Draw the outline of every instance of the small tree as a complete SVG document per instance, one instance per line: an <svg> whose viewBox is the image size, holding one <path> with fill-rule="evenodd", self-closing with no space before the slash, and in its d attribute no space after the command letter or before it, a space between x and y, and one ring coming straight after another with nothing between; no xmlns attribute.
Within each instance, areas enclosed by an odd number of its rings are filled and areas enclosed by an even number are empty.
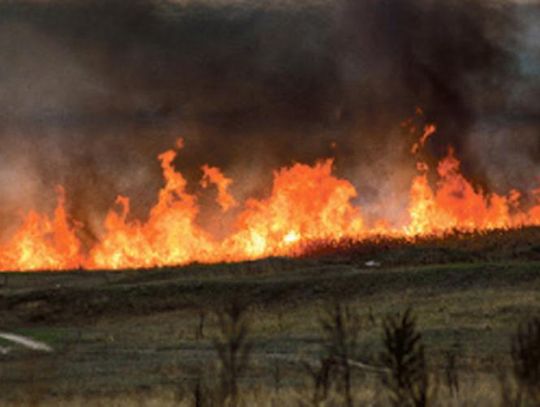
<svg viewBox="0 0 540 407"><path fill-rule="evenodd" d="M417 331L416 322L409 308L403 315L389 316L384 322L383 344L384 348L380 355L380 361L387 370L382 384L390 391L392 404L397 407L423 407L428 405L429 394L429 377L425 360L424 348L421 341L421 334Z"/></svg>
<svg viewBox="0 0 540 407"><path fill-rule="evenodd" d="M233 300L231 303L227 304L221 309L216 312L219 330L219 336L214 342L214 346L217 352L221 367L220 377L221 383L221 397L223 403L228 402L228 405L232 407L236 406L238 402L238 381L240 376L247 368L252 347L252 343L248 340L249 326L247 315L247 306L241 303L237 300Z"/></svg>

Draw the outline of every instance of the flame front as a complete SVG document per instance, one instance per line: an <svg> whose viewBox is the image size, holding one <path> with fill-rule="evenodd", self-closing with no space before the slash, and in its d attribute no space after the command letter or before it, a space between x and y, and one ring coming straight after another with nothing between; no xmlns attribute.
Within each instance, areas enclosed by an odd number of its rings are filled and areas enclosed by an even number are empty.
<svg viewBox="0 0 540 407"><path fill-rule="evenodd" d="M222 212L238 209L232 231L220 240L198 224L199 207L196 196L186 191L187 183L184 177L174 169L173 163L184 142L179 142L176 150L169 150L159 156L164 180L164 184L146 222L130 218L130 199L119 195L115 208L109 211L104 224L104 235L88 250L84 250L76 232L82 226L70 219L65 208L65 194L61 187L58 191L58 203L53 217L33 211L26 215L20 227L0 249L0 270L119 269L179 265L195 262L208 263L254 259L274 255L294 255L307 242L315 240L362 239L382 234L411 238L428 234L441 235L453 230L479 231L540 225L540 190L530 192L536 201L526 207L520 193L514 189L504 196L482 191L465 178L460 170L460 163L452 149L438 165L435 174L431 174L428 164L418 160L418 175L412 180L408 207L402 224L394 226L384 219L369 223L364 219L361 208L353 203L358 193L350 182L333 175L333 160L324 160L311 165L298 163L274 172L272 189L268 197L261 199L251 198L240 204L228 190L233 181L216 168L204 165L201 187L217 187L217 202ZM426 126L422 136L411 150L416 155L435 131L435 126ZM433 188L429 181L431 175L437 176Z"/></svg>
<svg viewBox="0 0 540 407"><path fill-rule="evenodd" d="M58 203L52 219L45 215L32 211L28 213L19 229L9 241L2 248L0 252L0 269L5 270L57 270L74 269L80 267L83 261L80 251L81 245L74 228L70 225L65 208L65 194L62 188L57 189Z"/></svg>
<svg viewBox="0 0 540 407"><path fill-rule="evenodd" d="M347 236L357 236L363 232L363 222L360 210L351 204L351 199L356 196L356 190L348 181L339 179L332 175L333 160L326 160L312 166L296 164L289 168L282 169L274 174L272 193L269 198L262 200L251 199L246 201L244 211L239 215L236 228L237 232L225 240L221 246L223 251L219 257L229 260L238 260L275 255L285 255L291 253L301 242L318 239L336 239Z"/></svg>
<svg viewBox="0 0 540 407"><path fill-rule="evenodd" d="M454 151L450 149L447 157L438 164L437 172L439 177L435 192L430 188L427 177L427 165L423 164L419 166L420 174L413 181L410 197L410 224L405 228L407 235L440 234L450 230L457 230L476 231L537 225L540 221L537 212L540 205L533 207L529 213L522 211L519 204L520 196L519 192L512 190L508 196L501 196L493 193L488 194L474 187L460 172L460 162L454 155Z"/></svg>

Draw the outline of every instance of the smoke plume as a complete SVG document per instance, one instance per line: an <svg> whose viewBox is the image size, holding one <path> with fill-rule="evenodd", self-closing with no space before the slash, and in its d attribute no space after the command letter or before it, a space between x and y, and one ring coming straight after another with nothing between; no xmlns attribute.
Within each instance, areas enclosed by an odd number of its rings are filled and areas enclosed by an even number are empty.
<svg viewBox="0 0 540 407"><path fill-rule="evenodd" d="M445 154L448 144L455 146L468 176L499 193L510 187L529 189L540 179L540 47L540 5L507 1L409 0L268 1L259 3L236 1L83 0L6 2L0 4L0 189L2 215L54 202L54 185L64 184L73 216L87 224L90 236L118 193L132 197L136 216L145 214L162 182L155 157L182 135L187 143L176 164L195 185L203 163L220 166L229 177L242 179L232 187L237 195L264 194L274 168L296 161L309 161L335 155L338 173L352 178L365 203L387 199L389 212L404 204L400 201L414 167L408 152L413 139L399 125L421 107L424 121L437 123L438 133L426 147L433 161Z"/></svg>

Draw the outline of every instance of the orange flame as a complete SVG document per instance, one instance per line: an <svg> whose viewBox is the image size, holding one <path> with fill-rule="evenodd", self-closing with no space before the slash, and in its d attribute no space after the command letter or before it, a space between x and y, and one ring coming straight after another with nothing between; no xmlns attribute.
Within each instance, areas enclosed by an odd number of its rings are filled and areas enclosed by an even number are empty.
<svg viewBox="0 0 540 407"><path fill-rule="evenodd" d="M431 124L424 126L424 130L423 133L418 142L414 143L411 149L411 153L414 155L418 153L424 146L427 141L436 131L436 126L432 124ZM414 133L414 127L412 130L413 130Z"/></svg>
<svg viewBox="0 0 540 407"><path fill-rule="evenodd" d="M439 177L435 191L430 188L426 171L415 178L411 189L410 211L411 223L406 227L407 234L412 235L431 233L440 233L454 229L467 230L488 230L500 228L509 228L527 225L536 225L540 220L532 211L528 215L519 210L519 204L520 194L516 191L511 191L508 196L484 193L481 189L475 189L470 182L466 180L460 172L460 163L454 155L454 151L450 149L447 157L440 162L437 169Z"/></svg>
<svg viewBox="0 0 540 407"><path fill-rule="evenodd" d="M58 201L52 221L48 216L31 211L27 214L21 226L8 243L3 246L0 252L0 265L3 270L52 270L75 269L81 265L80 244L74 229L70 226L65 208L65 196L63 188L59 187L57 191Z"/></svg>
<svg viewBox="0 0 540 407"><path fill-rule="evenodd" d="M111 210L105 219L106 234L90 252L85 266L89 268L131 268L161 266L171 264L183 264L194 261L210 261L213 247L209 235L198 226L195 221L198 210L195 197L188 194L185 190L187 184L183 176L174 170L172 163L176 156L176 151L170 150L159 156L165 180L165 186L160 190L157 203L151 210L149 220L145 223L127 220L129 213L129 198L119 197L117 202L121 207L121 212Z"/></svg>
<svg viewBox="0 0 540 407"><path fill-rule="evenodd" d="M104 222L104 233L93 247L85 251L77 235L78 226L66 214L64 189L58 188L58 203L52 218L34 211L27 214L18 230L0 249L0 270L64 270L77 268L98 269L140 268L201 262L239 261L274 255L293 255L306 243L312 240L350 238L359 239L382 234L412 238L427 234L443 234L454 229L478 231L540 224L540 189L532 192L535 202L527 208L520 193L514 189L505 196L486 192L469 182L460 171L460 162L450 148L448 154L438 165L436 174L431 174L428 164L417 162L418 175L412 180L408 207L401 225L393 225L384 219L371 223L365 220L360 207L352 203L358 193L350 182L333 175L333 160L329 159L310 165L298 163L275 172L270 196L260 199L249 199L239 204L229 191L232 181L223 174L219 168L204 165L201 186L205 188L215 184L217 191L217 202L223 212L238 208L233 230L219 240L198 224L199 205L196 197L186 191L187 180L172 167L178 151L169 150L159 156L165 185L159 192L157 201L145 222L130 218L130 198L118 196L117 207L110 210ZM435 126L427 126L413 150L416 155L435 131ZM183 139L177 142L177 149L183 148ZM433 186L429 180L434 175L437 179Z"/></svg>
<svg viewBox="0 0 540 407"><path fill-rule="evenodd" d="M224 176L219 168L215 167L211 167L207 165L203 165L202 170L204 175L201 181L201 186L206 189L211 183L216 185L218 190L218 194L217 201L221 208L225 212L237 205L237 203L233 196L229 193L228 189L232 181L232 180Z"/></svg>
<svg viewBox="0 0 540 407"><path fill-rule="evenodd" d="M332 160L327 160L311 166L296 164L289 168L282 169L274 174L274 180L271 197L260 201L252 199L246 202L244 211L239 215L237 223L237 232L224 242L224 247L233 254L231 260L236 260L266 256L287 254L302 241L317 239L336 239L346 236L356 236L362 232L363 222L359 209L353 206L350 201L356 196L355 188L348 181L338 179L332 175Z"/></svg>

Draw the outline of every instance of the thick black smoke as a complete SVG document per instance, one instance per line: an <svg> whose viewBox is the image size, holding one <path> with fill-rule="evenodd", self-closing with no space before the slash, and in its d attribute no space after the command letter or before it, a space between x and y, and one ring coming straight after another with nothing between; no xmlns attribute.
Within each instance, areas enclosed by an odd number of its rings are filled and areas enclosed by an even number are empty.
<svg viewBox="0 0 540 407"><path fill-rule="evenodd" d="M135 209L144 214L161 183L155 157L182 135L187 143L177 165L193 181L200 176L198 169L204 162L220 166L230 175L239 179L235 191L241 195L257 191L270 180L272 168L295 161L309 161L336 154L339 173L352 177L366 201L390 197L397 205L411 172L403 171L411 161L408 152L412 140L398 125L419 107L425 111L425 120L438 123L439 133L427 147L435 158L442 156L448 144L456 146L469 176L502 192L511 185L529 189L540 175L540 95L538 31L540 7L507 2L440 0L346 0L323 2L266 2L257 6L248 3L198 1L57 1L41 2L8 2L0 4L0 176L4 215L12 214L14 208L39 205L55 183L65 185L75 217L94 225L119 192L133 197Z"/></svg>

